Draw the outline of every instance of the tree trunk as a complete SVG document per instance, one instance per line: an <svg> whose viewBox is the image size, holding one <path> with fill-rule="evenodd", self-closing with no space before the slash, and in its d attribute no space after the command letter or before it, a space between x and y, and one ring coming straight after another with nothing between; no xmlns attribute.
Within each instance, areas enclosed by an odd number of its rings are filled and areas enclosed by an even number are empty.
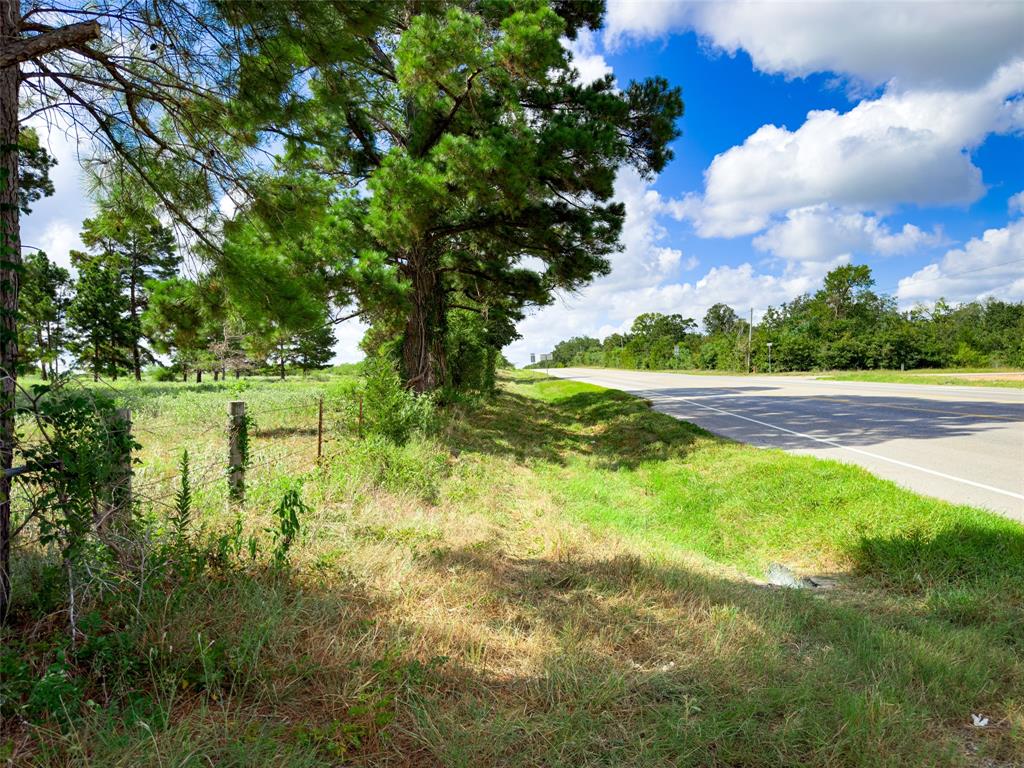
<svg viewBox="0 0 1024 768"><path fill-rule="evenodd" d="M137 265L137 255L133 252L130 268L131 272L129 276L130 302L130 320L132 332L132 357L134 377L137 382L141 380L141 360L138 323L139 323L137 301L137 283L136 279Z"/></svg>
<svg viewBox="0 0 1024 768"><path fill-rule="evenodd" d="M48 374L46 364L44 357L46 353L46 347L45 345L41 325L37 331L37 339L36 339L39 349L39 364L41 377L45 382L48 378Z"/></svg>
<svg viewBox="0 0 1024 768"><path fill-rule="evenodd" d="M196 383L201 383L202 381L202 369L196 369Z"/></svg>
<svg viewBox="0 0 1024 768"><path fill-rule="evenodd" d="M446 326L443 288L440 283L436 266L427 255L414 252L408 255L403 275L410 281L412 288L412 305L407 319L402 348L403 364L407 387L418 393L428 392L444 385L446 377L446 357L444 347L444 335Z"/></svg>
<svg viewBox="0 0 1024 768"><path fill-rule="evenodd" d="M279 377L282 381L286 378L285 359L283 347L279 349Z"/></svg>
<svg viewBox="0 0 1024 768"><path fill-rule="evenodd" d="M0 374L3 378L0 387L0 468L7 470L12 467L15 435L14 415L17 357L17 319L19 294L20 246L20 226L18 200L18 144L19 134L18 111L19 68L16 63L0 69ZM10 590L10 502L11 480L5 471L0 481L0 621L5 620L9 606ZM19 35L20 9L18 0L0 0L0 51L9 47Z"/></svg>

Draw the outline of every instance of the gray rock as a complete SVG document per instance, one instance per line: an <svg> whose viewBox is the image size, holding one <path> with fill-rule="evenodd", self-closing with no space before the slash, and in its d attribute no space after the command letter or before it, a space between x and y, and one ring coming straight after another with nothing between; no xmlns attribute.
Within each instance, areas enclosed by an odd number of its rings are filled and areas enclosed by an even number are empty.
<svg viewBox="0 0 1024 768"><path fill-rule="evenodd" d="M810 578L797 576L794 572L782 564L776 563L770 563L767 572L767 582L772 585L781 587L794 588L817 588L819 585L816 581Z"/></svg>

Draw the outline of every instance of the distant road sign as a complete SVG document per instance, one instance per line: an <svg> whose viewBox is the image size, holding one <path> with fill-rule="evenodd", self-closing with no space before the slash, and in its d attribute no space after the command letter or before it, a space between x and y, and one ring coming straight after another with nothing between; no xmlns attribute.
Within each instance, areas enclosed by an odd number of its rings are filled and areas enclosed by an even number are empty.
<svg viewBox="0 0 1024 768"><path fill-rule="evenodd" d="M535 353L531 353L530 356L530 363L532 364L536 362L536 357Z"/></svg>

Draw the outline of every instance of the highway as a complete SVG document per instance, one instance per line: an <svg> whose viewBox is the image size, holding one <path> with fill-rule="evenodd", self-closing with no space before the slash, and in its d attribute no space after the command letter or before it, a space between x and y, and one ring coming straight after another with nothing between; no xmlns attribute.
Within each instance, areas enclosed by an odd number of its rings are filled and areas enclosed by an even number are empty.
<svg viewBox="0 0 1024 768"><path fill-rule="evenodd" d="M925 495L984 508L1024 522L1024 389L825 381L807 377L698 375L584 368L552 369L549 374L626 391L649 399L657 410L696 424L716 434L750 444L858 464L883 477Z"/></svg>

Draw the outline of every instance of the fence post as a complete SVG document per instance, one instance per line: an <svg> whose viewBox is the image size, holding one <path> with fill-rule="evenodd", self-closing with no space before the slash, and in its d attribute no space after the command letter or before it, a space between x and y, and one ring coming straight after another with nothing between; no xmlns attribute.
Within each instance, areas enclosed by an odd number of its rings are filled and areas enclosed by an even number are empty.
<svg viewBox="0 0 1024 768"><path fill-rule="evenodd" d="M321 463L323 455L323 412L324 402L322 394L318 400L318 415L317 438L317 464Z"/></svg>
<svg viewBox="0 0 1024 768"><path fill-rule="evenodd" d="M229 405L229 426L228 430L229 442L229 473L228 477L229 497L236 502L244 502L245 492L245 470L247 461L248 445L248 437L244 401L231 401Z"/></svg>
<svg viewBox="0 0 1024 768"><path fill-rule="evenodd" d="M358 435L359 439L363 439L363 396L361 393L358 398L358 403L359 407L358 412Z"/></svg>
<svg viewBox="0 0 1024 768"><path fill-rule="evenodd" d="M102 530L108 528L112 522L127 517L130 512L132 501L132 487L131 426L131 411L127 408L120 408L115 411L111 424L111 431L123 434L129 447L116 458L116 464L111 473L107 500L96 522L97 529Z"/></svg>

